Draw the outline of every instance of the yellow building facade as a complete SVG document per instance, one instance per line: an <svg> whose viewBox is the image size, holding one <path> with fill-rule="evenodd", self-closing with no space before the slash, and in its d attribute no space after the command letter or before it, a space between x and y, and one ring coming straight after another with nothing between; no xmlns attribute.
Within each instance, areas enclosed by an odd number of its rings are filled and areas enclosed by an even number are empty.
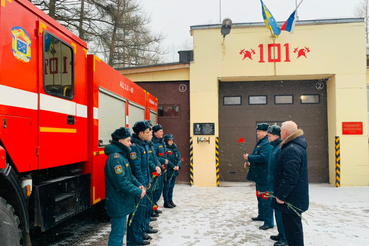
<svg viewBox="0 0 369 246"><path fill-rule="evenodd" d="M339 19L329 20L300 21L296 26L294 35L284 32L277 38L272 38L264 23L233 24L230 35L223 37L220 32L221 25L191 26L194 47L193 51L194 57L193 62L176 66L158 66L144 69L140 68L120 71L134 82L156 82L188 80L190 93L190 135L193 140L193 185L210 187L219 185L220 178L218 171L217 151L224 155L223 167L234 165L222 151L222 143L217 150L218 137L221 142L226 137L219 137L227 129L227 136L232 134L232 127L239 132L223 146L225 150L231 142L238 148L235 138L242 135L243 130L229 120L225 122L227 112L232 112L231 107L224 107L224 98L234 90L235 85L250 92L255 91L255 98L259 100L257 84L265 86L265 94L289 83L307 88L317 90L316 95L322 97L318 101L324 104L322 109L316 109L317 119L322 116L327 134L322 141L325 147L315 150L315 159L319 159L319 149L327 155L326 170L320 170L318 161L314 169L328 177L320 179L333 185L348 186L369 186L367 91L367 72L365 26L362 19ZM260 121L280 122L286 120L294 120L294 117L288 118L268 117L268 113L279 112L288 113L288 105L277 105L277 96L284 95L283 90L279 89L274 93L264 97L269 101L263 105L253 106L251 93L239 98L245 106L240 106L232 117L236 122L241 113L260 112ZM302 115L314 105L303 105L303 97L312 93L289 92L294 88L285 87L286 92L299 107L292 111L298 115L302 125L307 118L313 124L304 124L308 132L314 132L314 113L306 116ZM204 135L200 137L210 138L210 143L197 142L193 127L194 123L213 123L215 127L214 135ZM248 130L255 126L259 119L250 121ZM232 169L223 177L239 172L237 168ZM242 166L242 158L232 157ZM249 146L255 145L255 141L250 141ZM325 94L318 92L324 87ZM314 182L320 182L318 177ZM321 115L321 110L326 112ZM314 144L310 148L314 149Z"/></svg>

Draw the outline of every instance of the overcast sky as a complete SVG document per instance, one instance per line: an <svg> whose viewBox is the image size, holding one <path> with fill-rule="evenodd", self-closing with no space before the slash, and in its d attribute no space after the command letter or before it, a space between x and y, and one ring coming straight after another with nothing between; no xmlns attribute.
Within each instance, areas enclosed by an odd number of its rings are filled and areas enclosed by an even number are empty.
<svg viewBox="0 0 369 246"><path fill-rule="evenodd" d="M219 0L137 0L141 3L144 10L151 18L151 22L150 26L155 33L160 32L165 35L165 39L162 45L171 53L166 56L166 62L178 61L178 54L175 52L184 48L192 47L192 39L189 32L190 26L206 24L220 24L219 5ZM355 9L362 0L304 0L298 10L298 15L300 20L324 19L337 18L350 18L355 17ZM235 23L259 22L263 21L261 13L261 7L260 0L221 0L221 21L225 18L230 18ZM295 8L295 0L264 0L264 3L269 9L277 21L285 21Z"/></svg>

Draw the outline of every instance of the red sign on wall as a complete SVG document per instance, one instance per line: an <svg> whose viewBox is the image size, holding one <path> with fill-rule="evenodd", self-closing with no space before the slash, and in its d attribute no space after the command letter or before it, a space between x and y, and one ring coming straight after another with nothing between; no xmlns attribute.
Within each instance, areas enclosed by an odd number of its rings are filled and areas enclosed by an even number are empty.
<svg viewBox="0 0 369 246"><path fill-rule="evenodd" d="M342 122L342 134L345 135L362 135L363 133L363 122Z"/></svg>
<svg viewBox="0 0 369 246"><path fill-rule="evenodd" d="M258 62L261 63L265 63L266 58L264 53L267 53L267 62L271 63L276 62L291 62L290 56L290 45L289 43L285 43L283 46L279 43L272 43L274 44L269 44L264 49L264 44L260 44L257 48L253 47L248 49L244 48L239 52L243 61L247 58L254 61L253 56L259 59ZM296 59L303 59L308 58L307 54L311 52L309 47L304 46L302 47L293 47L293 51L296 55L291 54L291 55L296 56Z"/></svg>

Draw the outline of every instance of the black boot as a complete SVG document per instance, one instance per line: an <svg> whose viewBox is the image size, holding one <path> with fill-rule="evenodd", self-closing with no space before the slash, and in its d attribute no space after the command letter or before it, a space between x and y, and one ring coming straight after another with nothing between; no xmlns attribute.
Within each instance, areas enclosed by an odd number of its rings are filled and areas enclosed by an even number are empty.
<svg viewBox="0 0 369 246"><path fill-rule="evenodd" d="M144 240L150 240L153 238L147 234L144 234L143 239Z"/></svg>
<svg viewBox="0 0 369 246"><path fill-rule="evenodd" d="M164 203L164 208L175 208L169 203Z"/></svg>
<svg viewBox="0 0 369 246"><path fill-rule="evenodd" d="M170 203L173 207L177 207L176 206L173 202L174 201L169 201L169 205Z"/></svg>

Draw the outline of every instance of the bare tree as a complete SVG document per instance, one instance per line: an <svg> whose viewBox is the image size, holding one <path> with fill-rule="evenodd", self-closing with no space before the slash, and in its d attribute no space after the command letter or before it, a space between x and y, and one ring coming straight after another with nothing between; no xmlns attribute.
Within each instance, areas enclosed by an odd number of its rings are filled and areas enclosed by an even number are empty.
<svg viewBox="0 0 369 246"><path fill-rule="evenodd" d="M356 6L355 11L355 16L359 17L364 18L365 23L366 37L366 42L369 43L368 29L369 25L368 27L369 18L368 14L369 0L361 0L361 2Z"/></svg>
<svg viewBox="0 0 369 246"><path fill-rule="evenodd" d="M162 60L161 56L165 53L160 48L160 43L163 39L163 35L155 35L148 29L149 19L142 10L140 5L134 0L120 0L100 1L94 0L96 5L102 12L106 13L105 18L111 24L107 26L102 34L102 43L109 52L106 56L108 57L108 64L116 68L120 68L132 66L155 64Z"/></svg>
<svg viewBox="0 0 369 246"><path fill-rule="evenodd" d="M36 0L32 0L33 3L50 16L62 24L81 38L88 42L91 51L102 55L105 60L110 65L117 68L132 66L155 64L162 61L162 55L166 53L160 49L160 42L164 39L161 34L156 35L152 33L148 27L150 20L142 10L136 0Z"/></svg>

